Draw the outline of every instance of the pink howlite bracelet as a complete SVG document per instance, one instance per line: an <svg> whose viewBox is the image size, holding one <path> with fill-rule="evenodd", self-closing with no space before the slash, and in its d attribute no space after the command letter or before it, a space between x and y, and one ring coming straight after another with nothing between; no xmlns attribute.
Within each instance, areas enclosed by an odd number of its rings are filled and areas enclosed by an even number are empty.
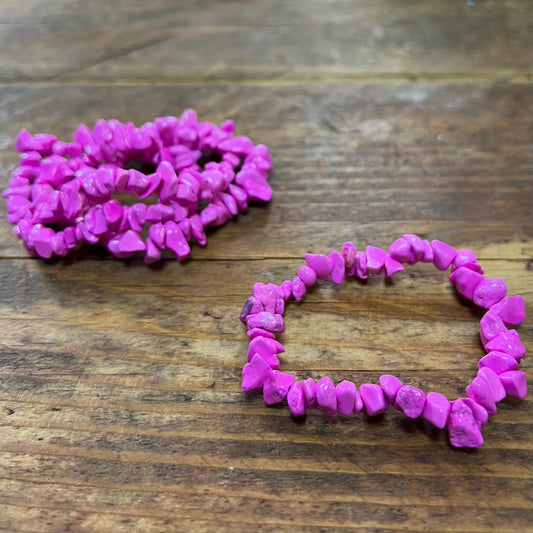
<svg viewBox="0 0 533 533"><path fill-rule="evenodd" d="M262 388L265 403L269 405L286 400L293 416L303 416L308 409L318 408L331 418L363 412L370 416L384 413L391 405L411 419L422 417L441 429L447 426L450 443L455 447L477 448L483 444L482 428L497 410L497 403L507 396L524 398L527 392L526 375L518 367L526 351L516 331L507 327L520 324L526 317L523 296L506 296L507 288L503 280L484 278L483 271L471 250L458 250L439 240L428 241L412 234L405 234L390 245L388 251L369 245L365 251L357 251L351 242L344 243L340 252L334 250L327 254L305 254L306 263L298 269L297 276L278 285L258 283L253 286L253 295L246 301L239 319L247 326L249 339L248 360L242 371L242 391L246 392ZM413 264L419 261L431 262L440 270L452 269L449 277L458 293L486 310L480 322L480 338L487 353L478 362L478 373L466 388L466 396L450 401L442 393L425 391L410 385L405 385L395 376L386 374L379 377L379 384L363 383L358 387L352 382L345 380L336 385L327 375L316 382L310 378L301 381L295 380L295 376L280 371L279 355L286 351L275 335L285 331L283 316L286 302L293 298L298 301L304 297L307 289L319 279L331 278L334 283L341 283L346 276L365 279L370 275L385 273L388 277L404 269L403 263Z"/></svg>
<svg viewBox="0 0 533 533"><path fill-rule="evenodd" d="M246 136L234 136L234 124L228 119L219 126L208 122L198 122L195 111L189 108L179 117L161 117L137 127L132 123L123 124L116 120L98 120L92 130L82 123L74 134L73 142L66 143L49 134L31 135L26 129L20 132L16 145L21 154L20 165L13 173L9 186L2 194L7 200L8 219L14 226L14 232L23 241L30 253L48 259L54 255L63 256L79 244L101 244L118 258L127 258L142 252L146 263L158 262L164 249L170 249L181 262L190 252L189 240L193 239L202 246L206 244L205 226L222 226L240 212L246 212L249 201L269 201L273 192L267 181L272 159L266 146L256 145ZM123 205L114 195L127 193L139 199L134 205ZM153 171L147 175L135 168L135 164L153 167ZM156 201L148 205L141 201L154 196Z"/></svg>

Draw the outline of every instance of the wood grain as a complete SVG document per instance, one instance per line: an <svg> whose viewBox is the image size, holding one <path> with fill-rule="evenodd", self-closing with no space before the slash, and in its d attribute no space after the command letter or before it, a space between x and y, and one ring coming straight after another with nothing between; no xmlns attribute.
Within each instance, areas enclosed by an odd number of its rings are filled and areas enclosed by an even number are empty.
<svg viewBox="0 0 533 533"><path fill-rule="evenodd" d="M223 228L209 232L207 247L193 246L190 259L179 265L169 254L157 267L146 267L139 258L122 262L96 247L79 249L66 260L43 261L29 257L5 221L5 203L0 202L0 475L0 532L323 532L533 533L533 396L504 400L483 431L485 444L477 450L451 449L446 433L421 420L410 420L395 410L375 418L360 416L331 420L314 411L303 420L292 420L286 406L266 407L261 395L240 393L240 375L248 344L238 313L256 281L279 283L294 276L306 252L326 252L351 239L360 250L371 244L384 247L402 233L413 232L475 251L488 276L505 279L510 294L524 294L528 319L517 329L529 352L533 344L533 135L533 94L530 86L533 49L531 6L524 1L367 3L362 1L184 2L67 2L63 0L16 2L9 0L0 5L0 188L5 187L18 159L12 143L22 127L68 139L76 125L113 117L139 123L194 107L203 121L235 120L237 131L269 146L276 165L270 177L275 196L268 206L256 205ZM423 264L410 267L391 282L378 277L365 282L349 281L339 287L323 280L300 302L287 305L282 368L300 378L330 375L335 381L376 382L381 373L392 372L406 383L454 397L463 395L483 351L477 331L482 311L456 295L445 274ZM533 367L528 353L522 364L531 391Z"/></svg>

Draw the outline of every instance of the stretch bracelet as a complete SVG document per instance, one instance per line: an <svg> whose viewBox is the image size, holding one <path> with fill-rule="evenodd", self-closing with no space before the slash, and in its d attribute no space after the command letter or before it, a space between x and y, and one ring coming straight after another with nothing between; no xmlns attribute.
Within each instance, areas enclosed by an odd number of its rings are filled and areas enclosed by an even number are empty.
<svg viewBox="0 0 533 533"><path fill-rule="evenodd" d="M456 447L480 447L483 442L481 431L489 416L496 414L496 404L507 395L524 399L527 389L525 373L519 370L519 364L526 351L514 329L507 329L507 325L518 325L526 318L523 296L506 296L507 286L502 280L485 278L473 252L465 249L458 250L439 240L428 241L407 233L395 241L387 251L373 246L368 246L365 251L357 251L352 242L346 242L340 251L333 250L328 254L305 254L306 264L299 267L297 276L278 285L258 283L253 286L253 296L247 300L240 315L241 321L247 325L249 338L248 361L244 366L242 374L242 390L246 392L262 388L265 403L269 405L281 402L286 398L292 415L303 416L307 409L318 408L331 417L363 412L370 416L384 413L391 405L410 418L422 417L441 429L447 425L450 443ZM275 336L286 331L283 317L285 302L293 298L297 301L302 300L308 287L314 285L317 280L330 278L336 284L342 283L346 275L362 279L383 273L388 277L404 269L403 263L413 264L419 261L431 262L440 270L451 268L450 280L460 294L486 310L480 322L480 338L487 353L478 361L478 374L466 388L466 396L450 402L442 393L434 392L424 393L421 389L402 383L397 377L387 374L380 376L379 384L365 383L358 386L346 380L335 385L329 377L323 377L316 382L311 378L296 382L294 375L279 371L280 365L278 355L286 350Z"/></svg>
<svg viewBox="0 0 533 533"><path fill-rule="evenodd" d="M138 252L144 252L146 263L157 262L165 248L172 250L180 261L190 253L189 242L193 237L200 246L206 243L205 227L222 225L240 212L246 212L249 201L270 201L272 191L267 180L272 161L267 146L255 145L247 136L234 136L234 123L228 119L218 126L209 122L198 122L195 110L188 109L179 117L161 117L137 127L132 123L123 124L116 120L98 120L92 130L83 124L78 127L71 143L60 142L54 135L40 134L33 136L25 129L20 132L16 145L21 154L20 165L13 173L9 187L2 193L7 200L8 219L14 226L14 233L22 239L30 253L44 258L67 255L68 251L80 244L101 244L118 258L127 258ZM140 202L126 206L113 196L117 193L127 193L141 200L154 196L156 200L150 205ZM150 166L153 172L145 175L135 165Z"/></svg>

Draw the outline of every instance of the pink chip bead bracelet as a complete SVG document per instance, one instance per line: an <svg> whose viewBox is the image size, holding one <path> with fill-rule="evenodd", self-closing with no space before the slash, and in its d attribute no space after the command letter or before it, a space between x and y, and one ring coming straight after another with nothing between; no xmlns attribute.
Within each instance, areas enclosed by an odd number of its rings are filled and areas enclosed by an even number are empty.
<svg viewBox="0 0 533 533"><path fill-rule="evenodd" d="M48 259L54 255L63 256L79 244L101 244L118 258L127 258L142 252L146 263L158 262L164 249L172 250L178 260L183 260L190 252L189 240L193 239L202 246L206 243L205 227L222 225L241 212L246 212L249 201L269 201L273 193L267 180L272 161L267 146L254 144L247 136L234 136L234 124L228 119L219 126L208 122L198 122L195 111L189 108L179 117L161 117L137 127L132 123L123 124L116 120L98 120L92 130L83 124L77 128L72 142L61 142L54 135L40 134L33 136L25 129L19 134L16 147L21 152L20 165L13 173L9 187L2 193L7 201L8 220L14 225L14 231L32 254ZM132 205L123 205L115 195L127 193L139 200ZM134 168L134 164L152 166L149 175ZM153 196L156 200L149 205L141 201Z"/></svg>
<svg viewBox="0 0 533 533"><path fill-rule="evenodd" d="M507 296L507 287L502 280L485 278L472 250L458 250L439 240L428 241L407 233L398 239L386 250L369 245L365 251L357 251L353 243L345 242L340 252L334 250L327 254L305 254L306 264L300 267L295 277L278 285L258 283L253 286L253 295L246 301L239 319L247 326L249 339L248 360L242 371L242 390L246 392L262 388L265 403L269 405L286 400L293 416L303 416L308 409L318 408L331 418L363 412L370 416L385 412L391 405L411 419L422 417L441 429L447 426L450 443L455 447L477 448L483 444L482 428L497 410L497 403L507 396L524 398L527 391L526 374L518 369L526 351L516 331L507 327L519 325L526 317L523 296ZM379 377L379 384L363 383L358 387L347 379L335 385L327 375L316 382L310 378L299 381L292 375L281 371L278 355L285 352L283 345L276 339L276 335L285 331L283 315L286 302L293 298L299 302L305 295L306 290L320 279L330 278L335 283L342 283L345 277L353 276L362 279L383 273L389 276L403 270L405 262L411 265L419 261L431 262L440 270L452 269L449 277L458 293L486 310L480 322L480 338L487 353L478 362L478 373L467 387L465 396L451 401L439 392L426 393L417 387L403 384L396 376L386 374Z"/></svg>

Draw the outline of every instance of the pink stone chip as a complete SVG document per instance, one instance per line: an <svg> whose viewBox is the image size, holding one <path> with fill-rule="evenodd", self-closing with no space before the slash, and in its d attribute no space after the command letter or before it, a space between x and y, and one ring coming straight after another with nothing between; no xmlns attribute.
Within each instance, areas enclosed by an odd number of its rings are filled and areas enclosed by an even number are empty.
<svg viewBox="0 0 533 533"><path fill-rule="evenodd" d="M356 254L356 260L355 275L360 279L368 279L367 258L366 253L358 251Z"/></svg>
<svg viewBox="0 0 533 533"><path fill-rule="evenodd" d="M395 406L398 410L402 411L410 418L418 418L423 412L426 400L426 394L421 390L406 384L398 390L395 401Z"/></svg>
<svg viewBox="0 0 533 533"><path fill-rule="evenodd" d="M483 445L483 438L479 427L475 417L471 409L461 398L452 403L448 420L448 428L450 443L455 447L464 447L475 448Z"/></svg>
<svg viewBox="0 0 533 533"><path fill-rule="evenodd" d="M301 265L298 270L298 276L305 285L309 287L314 285L316 281L316 272L310 267L306 265Z"/></svg>
<svg viewBox="0 0 533 533"><path fill-rule="evenodd" d="M246 324L247 316L252 315L262 312L264 309L262 304L257 298L252 296L252 297L248 298L245 303L239 317L242 322Z"/></svg>
<svg viewBox="0 0 533 533"><path fill-rule="evenodd" d="M397 261L401 263L410 263L412 255L410 243L404 238L400 237L392 243L389 247L389 253L390 257Z"/></svg>
<svg viewBox="0 0 533 533"><path fill-rule="evenodd" d="M480 321L480 334L481 340L485 348L489 347L488 346L488 342L492 340L498 336L498 335L507 331L505 325L499 316L495 313L489 310L490 311L486 312Z"/></svg>
<svg viewBox="0 0 533 533"><path fill-rule="evenodd" d="M332 263L330 258L325 255L321 254L315 254L307 253L305 256L306 261L311 268L316 272L317 278L322 279L327 279L331 273L332 267Z"/></svg>
<svg viewBox="0 0 533 533"><path fill-rule="evenodd" d="M299 301L305 296L306 292L306 287L303 281L297 275L292 281L292 293L297 302L298 301Z"/></svg>
<svg viewBox="0 0 533 533"><path fill-rule="evenodd" d="M296 382L290 387L287 397L287 401L292 415L296 417L302 416L306 413L305 398L301 382Z"/></svg>
<svg viewBox="0 0 533 533"><path fill-rule="evenodd" d="M505 296L507 292L507 286L501 279L494 279L484 278L476 287L473 294L473 300L475 304L486 309L490 309L494 305L501 301Z"/></svg>
<svg viewBox="0 0 533 533"><path fill-rule="evenodd" d="M248 361L250 361L255 354L259 354L273 369L278 369L280 365L277 354L285 352L283 345L274 339L272 339L262 336L257 336L250 341L248 351Z"/></svg>
<svg viewBox="0 0 533 533"><path fill-rule="evenodd" d="M145 244L137 233L132 230L128 230L120 239L118 244L118 248L120 252L127 253L131 252L144 251L146 248Z"/></svg>
<svg viewBox="0 0 533 533"><path fill-rule="evenodd" d="M527 391L527 383L526 374L521 371L508 371L499 375L499 377L507 395L522 399L526 397Z"/></svg>
<svg viewBox="0 0 533 533"><path fill-rule="evenodd" d="M488 421L489 415L486 409L482 406L472 399L467 397L468 398L460 398L471 410L477 423L479 428L481 429L485 426Z"/></svg>
<svg viewBox="0 0 533 533"><path fill-rule="evenodd" d="M404 270L404 268L402 264L394 259L387 255L385 259L385 268L386 276L389 277L396 273Z"/></svg>
<svg viewBox="0 0 533 533"><path fill-rule="evenodd" d="M344 258L345 262L345 272L347 276L355 276L356 252L356 248L352 242L348 241L342 245L341 253Z"/></svg>
<svg viewBox="0 0 533 533"><path fill-rule="evenodd" d="M390 375L381 375L379 379L381 387L390 405L394 405L394 404L398 390L404 385L396 376Z"/></svg>
<svg viewBox="0 0 533 533"><path fill-rule="evenodd" d="M336 385L337 405L339 413L346 416L350 415L354 412L355 408L355 404L356 396L357 392L356 385L349 381L345 380Z"/></svg>
<svg viewBox="0 0 533 533"><path fill-rule="evenodd" d="M252 390L261 388L270 377L273 371L267 362L259 354L255 354L248 363L244 365L242 373L242 392L248 392Z"/></svg>
<svg viewBox="0 0 533 533"><path fill-rule="evenodd" d="M495 400L491 389L485 379L477 375L473 380L471 384L466 387L466 393L468 397L475 401L486 409L489 415L495 415L497 411Z"/></svg>
<svg viewBox="0 0 533 533"><path fill-rule="evenodd" d="M264 311L253 315L249 315L246 319L248 328L250 329L255 328L261 328L273 332L278 332L283 333L285 330L285 326L284 321L282 316L278 314L274 314Z"/></svg>
<svg viewBox="0 0 533 533"><path fill-rule="evenodd" d="M290 280L286 280L282 282L280 286L280 290L283 296L284 300L289 300L292 295L292 281Z"/></svg>
<svg viewBox="0 0 533 533"><path fill-rule="evenodd" d="M160 260L162 255L160 250L149 237L146 240L146 252L144 260L145 264L151 264Z"/></svg>
<svg viewBox="0 0 533 533"><path fill-rule="evenodd" d="M422 242L424 249L424 255L422 259L423 263L424 262L430 263L434 261L434 253L430 243L426 240L423 240Z"/></svg>
<svg viewBox="0 0 533 533"><path fill-rule="evenodd" d="M473 299L474 292L477 287L482 281L484 279L482 275L464 266L461 266L451 273L449 278L452 283L454 283L457 290L460 294L471 300Z"/></svg>
<svg viewBox="0 0 533 533"><path fill-rule="evenodd" d="M329 255L330 260L332 265L331 272L331 276L332 282L336 284L340 284L344 281L345 269L345 261L342 255L337 250L332 250Z"/></svg>
<svg viewBox="0 0 533 533"><path fill-rule="evenodd" d="M374 384L364 383L358 388L363 402L365 411L370 417L385 412L388 408L388 403L381 386Z"/></svg>
<svg viewBox="0 0 533 533"><path fill-rule="evenodd" d="M165 243L166 247L173 251L179 261L183 261L190 252L190 247L181 230L174 221L170 220L164 223L165 231Z"/></svg>
<svg viewBox="0 0 533 533"><path fill-rule="evenodd" d="M525 320L525 306L523 296L519 295L515 295L513 296L505 297L499 302L495 304L491 307L491 311L497 314L505 324L514 325L519 325Z"/></svg>
<svg viewBox="0 0 533 533"><path fill-rule="evenodd" d="M404 234L403 237L409 244L411 249L411 255L409 263L413 264L419 261L423 260L424 256L425 248L424 244L422 240L418 235L412 234Z"/></svg>
<svg viewBox="0 0 533 533"><path fill-rule="evenodd" d="M517 332L513 329L511 330L506 330L499 333L491 339L484 342L484 349L504 352L514 357L519 360L525 355L526 351L525 347L521 342Z"/></svg>
<svg viewBox="0 0 533 533"><path fill-rule="evenodd" d="M317 408L318 406L316 398L316 384L312 378L308 378L302 382L302 390L304 395L306 408L311 408L309 409Z"/></svg>
<svg viewBox="0 0 533 533"><path fill-rule="evenodd" d="M445 427L448 420L451 404L450 402L443 394L435 392L429 392L426 397L426 401L422 415L427 420L437 427L441 429Z"/></svg>
<svg viewBox="0 0 533 533"><path fill-rule="evenodd" d="M478 368L489 368L497 374L512 370L517 370L519 367L519 363L513 356L504 352L492 351L479 360L478 364Z"/></svg>
<svg viewBox="0 0 533 533"><path fill-rule="evenodd" d="M330 378L324 375L316 384L315 393L318 406L326 415L332 418L337 418L337 399L335 386Z"/></svg>
<svg viewBox="0 0 533 533"><path fill-rule="evenodd" d="M457 252L455 257L453 261L452 270L456 269L460 266L470 264L476 264L477 260L476 256L474 252L468 249L459 249Z"/></svg>
<svg viewBox="0 0 533 533"><path fill-rule="evenodd" d="M253 328L247 331L247 335L249 339L253 339L259 336L262 336L267 338L274 339L275 337L274 333L264 330L260 328Z"/></svg>
<svg viewBox="0 0 533 533"><path fill-rule="evenodd" d="M385 263L387 256L387 252L384 250L370 245L366 247L367 265L367 269L370 274L378 275L382 273L385 267Z"/></svg>
<svg viewBox="0 0 533 533"><path fill-rule="evenodd" d="M263 389L263 395L265 403L268 405L276 404L284 400L287 395L289 390L295 379L293 375L281 372L277 370L273 370L264 384Z"/></svg>
<svg viewBox="0 0 533 533"><path fill-rule="evenodd" d="M433 252L433 261L437 269L442 270L446 270L452 263L457 255L457 251L451 246L439 240L431 240L431 248Z"/></svg>
<svg viewBox="0 0 533 533"><path fill-rule="evenodd" d="M484 367L479 370L477 375L483 378L487 383L494 399L496 403L504 399L506 395L505 390L498 376L491 368Z"/></svg>

